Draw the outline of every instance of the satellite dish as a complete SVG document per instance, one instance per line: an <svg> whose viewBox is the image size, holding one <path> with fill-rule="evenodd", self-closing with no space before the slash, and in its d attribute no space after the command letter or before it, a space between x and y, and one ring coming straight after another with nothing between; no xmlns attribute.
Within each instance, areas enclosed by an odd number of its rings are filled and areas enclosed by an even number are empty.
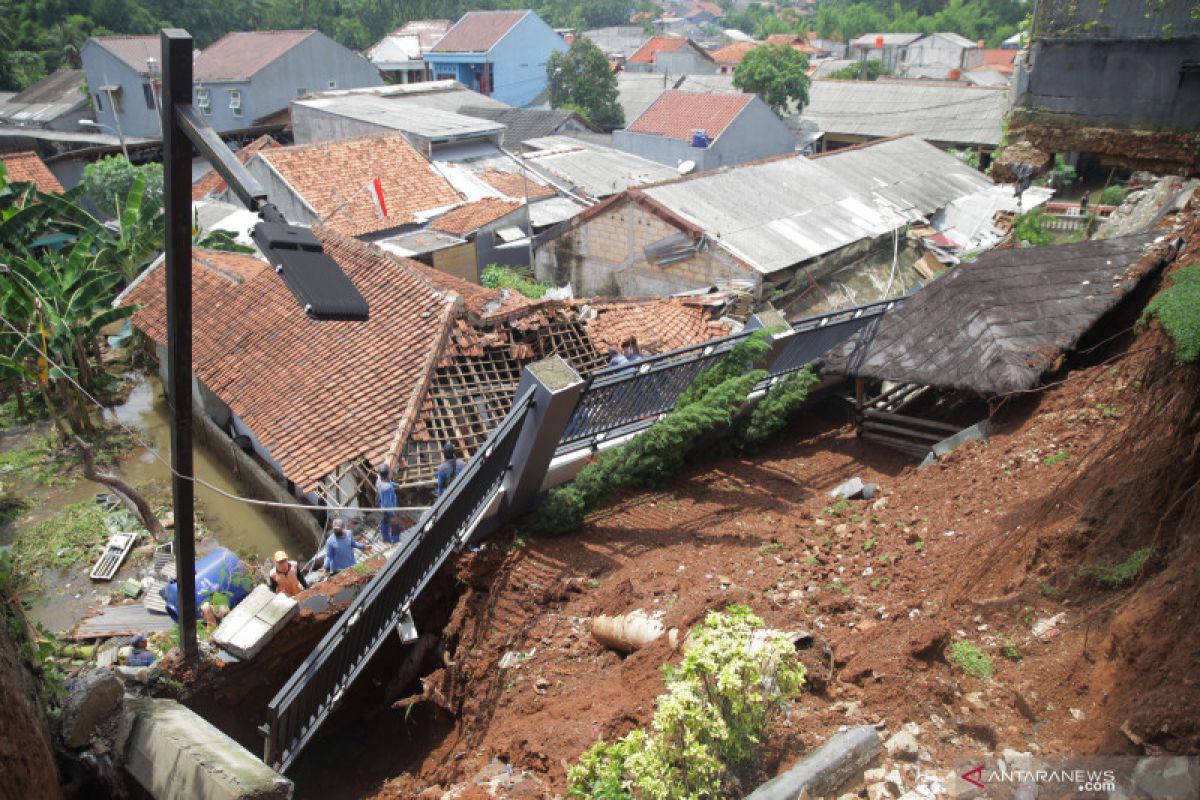
<svg viewBox="0 0 1200 800"><path fill-rule="evenodd" d="M682 175L688 174L694 170L696 166L695 162L692 160L686 160L677 165L677 171Z"/></svg>

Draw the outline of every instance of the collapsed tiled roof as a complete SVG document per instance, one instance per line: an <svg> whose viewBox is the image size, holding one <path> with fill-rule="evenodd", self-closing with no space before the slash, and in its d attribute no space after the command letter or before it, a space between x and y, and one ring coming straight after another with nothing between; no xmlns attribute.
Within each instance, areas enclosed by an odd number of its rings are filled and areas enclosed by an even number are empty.
<svg viewBox="0 0 1200 800"><path fill-rule="evenodd" d="M62 193L64 189L58 180L33 150L20 152L4 154L0 158L4 165L7 173L7 179L10 183L25 182L34 184L38 190L44 193Z"/></svg>
<svg viewBox="0 0 1200 800"><path fill-rule="evenodd" d="M156 34L141 36L109 36L93 37L93 40L124 62L140 75L148 75L147 58L154 58L161 69L162 64L160 35Z"/></svg>
<svg viewBox="0 0 1200 800"><path fill-rule="evenodd" d="M471 11L466 13L437 43L430 51L436 53L481 53L489 51L518 23L531 12L527 10L515 11Z"/></svg>
<svg viewBox="0 0 1200 800"><path fill-rule="evenodd" d="M298 30L230 32L203 50L193 63L194 81L229 81L246 80L318 31L310 29Z"/></svg>
<svg viewBox="0 0 1200 800"><path fill-rule="evenodd" d="M658 52L676 52L689 43L687 37L663 36L654 36L639 48L633 55L628 58L626 62L639 63L656 63L656 57Z"/></svg>
<svg viewBox="0 0 1200 800"><path fill-rule="evenodd" d="M395 228L415 221L415 214L452 205L460 201L460 195L400 134L301 145L261 151L256 157L264 160L287 181L321 219L333 214L325 224L331 231L352 236ZM376 177L381 179L388 216L381 219L369 192L359 190Z"/></svg>
<svg viewBox="0 0 1200 800"><path fill-rule="evenodd" d="M531 200L554 196L556 193L554 189L539 182L534 178L515 173L493 169L489 169L476 173L478 177L494 189L511 198L523 198L527 197Z"/></svg>
<svg viewBox="0 0 1200 800"><path fill-rule="evenodd" d="M619 347L628 337L636 337L643 353L657 353L680 348L729 334L731 330L729 324L717 320L718 313L727 304L723 301L714 305L705 295L697 298L638 298L590 301L585 301L584 319L588 334L598 349L605 352L608 347ZM593 309L594 314L587 312L587 308Z"/></svg>
<svg viewBox="0 0 1200 800"><path fill-rule="evenodd" d="M214 169L210 168L192 185L192 200L200 200L223 191L226 187L226 182ZM235 155L244 164L256 153L266 149L281 147L280 143L268 134L264 134L240 149Z"/></svg>
<svg viewBox="0 0 1200 800"><path fill-rule="evenodd" d="M1166 261L1165 247L1146 253L1156 234L1142 234L1105 240L1092 240L1076 244L989 251L972 264L959 266L936 280L889 314L878 317L825 357L824 371L859 378L904 382L989 395L1001 395L1032 388L1065 351L1070 350L1098 319Z"/></svg>
<svg viewBox="0 0 1200 800"><path fill-rule="evenodd" d="M386 255L370 245L316 229L318 236L371 306L369 322L316 322L301 312L288 288L265 262L248 255L196 250L193 257L194 359L196 375L244 421L288 478L307 491L339 466L356 459L381 462L406 439L456 310L452 296L438 290L405 260ZM162 264L151 268L123 301L142 305L132 321L159 344L166 341L164 271Z"/></svg>
<svg viewBox="0 0 1200 800"><path fill-rule="evenodd" d="M571 111L563 109L509 108L465 106L459 112L465 115L486 119L504 124L503 143L505 147L512 148L530 139L542 137L557 133L566 124L574 118L578 126L600 131Z"/></svg>
<svg viewBox="0 0 1200 800"><path fill-rule="evenodd" d="M497 198L486 198L467 203L442 215L432 223L432 227L445 232L458 235L466 235L511 213L521 207L522 203L514 200L504 200Z"/></svg>
<svg viewBox="0 0 1200 800"><path fill-rule="evenodd" d="M710 139L716 139L755 97L750 94L719 94L697 93L667 90L628 127L629 131L662 135L671 138L687 141L694 130L704 130Z"/></svg>

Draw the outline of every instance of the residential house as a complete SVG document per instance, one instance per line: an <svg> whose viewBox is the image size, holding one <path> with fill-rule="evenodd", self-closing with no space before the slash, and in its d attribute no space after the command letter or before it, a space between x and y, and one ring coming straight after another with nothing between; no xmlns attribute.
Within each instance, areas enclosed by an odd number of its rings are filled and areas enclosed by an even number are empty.
<svg viewBox="0 0 1200 800"><path fill-rule="evenodd" d="M1002 128L1008 105L1008 93L1002 89L953 84L932 84L928 82L882 79L875 81L813 80L809 88L809 103L801 110L800 121L824 133L823 146L829 149L909 132L939 146L958 148L974 148L988 154L999 145L1003 133Z"/></svg>
<svg viewBox="0 0 1200 800"><path fill-rule="evenodd" d="M923 36L907 46L897 71L907 77L957 80L966 71L982 64L984 47L956 33L940 32Z"/></svg>
<svg viewBox="0 0 1200 800"><path fill-rule="evenodd" d="M745 56L760 45L756 42L733 42L712 52L711 57L716 64L718 74L732 74Z"/></svg>
<svg viewBox="0 0 1200 800"><path fill-rule="evenodd" d="M29 183L34 185L40 192L60 194L65 190L59 181L35 152L27 151L4 154L0 155L0 161L4 166L6 174L6 180L10 183Z"/></svg>
<svg viewBox="0 0 1200 800"><path fill-rule="evenodd" d="M588 202L595 202L628 189L674 178L679 174L674 168L607 147L565 136L552 136L525 141L521 157L534 174L543 175L572 195Z"/></svg>
<svg viewBox="0 0 1200 800"><path fill-rule="evenodd" d="M54 131L76 131L80 129L79 120L91 115L85 77L83 70L61 69L8 98L0 101L0 125L42 129Z"/></svg>
<svg viewBox="0 0 1200 800"><path fill-rule="evenodd" d="M665 8L662 17L681 19L693 24L701 25L718 23L726 16L722 8L714 3L707 0L692 0L687 2L671 4Z"/></svg>
<svg viewBox="0 0 1200 800"><path fill-rule="evenodd" d="M614 26L584 31L581 35L591 41L612 60L615 60L622 64L648 41L649 37L641 26Z"/></svg>
<svg viewBox="0 0 1200 800"><path fill-rule="evenodd" d="M161 122L158 108L159 104L161 57L159 35L142 36L106 36L89 38L81 48L80 55L93 109L90 118L124 137L161 138Z"/></svg>
<svg viewBox="0 0 1200 800"><path fill-rule="evenodd" d="M613 147L653 161L682 168L690 162L694 169L706 170L793 152L795 148L795 137L781 119L755 94L709 94L670 90L665 92L644 112L625 129L614 132Z"/></svg>
<svg viewBox="0 0 1200 800"><path fill-rule="evenodd" d="M561 36L532 11L520 11L471 11L460 18L424 57L435 79L454 79L471 89L512 106L527 106L547 87L547 64L552 53L566 51L567 45Z"/></svg>
<svg viewBox="0 0 1200 800"><path fill-rule="evenodd" d="M654 36L628 58L624 66L625 71L635 73L669 73L675 75L697 73L711 73L716 71L717 65L710 54L690 39L682 36Z"/></svg>
<svg viewBox="0 0 1200 800"><path fill-rule="evenodd" d="M746 281L760 298L770 298L777 308L808 309L825 295L846 295L839 286L858 286L854 294L861 302L902 291L920 276L908 269L896 281L888 280L901 231L911 223L928 221L953 202L967 196L996 191L989 179L952 156L914 137L900 137L811 159L794 155L682 177L616 194L555 229L553 235L539 239L535 260L538 279L558 285L570 283L577 295L662 295ZM873 272L862 269L864 262L880 268Z"/></svg>
<svg viewBox="0 0 1200 800"><path fill-rule="evenodd" d="M533 301L514 292L478 287L409 259L392 256L376 247L317 228L313 231L372 307L368 322L315 322L299 311L288 289L266 262L252 255L195 250L191 274L195 313L194 374L198 396L197 410L234 435L246 437L255 452L302 499L340 504L372 496L374 465L386 461L404 490L417 493L431 488L442 445L448 442L469 458L510 411L523 366L553 354L561 356L584 376L607 364L606 347L611 337L627 330L665 350L697 343L730 332L719 320L723 305L685 300L606 301L589 308L577 302ZM166 341L165 272L161 258L124 293L120 302L141 305L132 320L163 353Z"/></svg>
<svg viewBox="0 0 1200 800"><path fill-rule="evenodd" d="M1038 0L1034 8L1027 53L1016 73L1010 132L1052 153L1078 151L1095 157L1102 165L1152 169L1165 174L1174 171L1196 172L1196 154L1200 148L1200 17L1194 4L1169 3L1146 7L1133 0L1087 0L1061 6Z"/></svg>
<svg viewBox="0 0 1200 800"><path fill-rule="evenodd" d="M194 84L193 103L216 131L248 129L262 119L286 109L291 101L310 92L382 85L383 81L375 67L359 54L348 49L316 30L237 32L228 34L206 48L193 63Z"/></svg>
<svg viewBox="0 0 1200 800"><path fill-rule="evenodd" d="M781 44L788 45L800 52L811 57L819 57L831 55L819 43L825 41L817 39L815 34L810 35L790 34L770 34L764 43L776 45Z"/></svg>
<svg viewBox="0 0 1200 800"><path fill-rule="evenodd" d="M850 41L848 57L852 59L880 61L887 72L893 73L907 60L908 48L924 35L919 33L868 33Z"/></svg>
<svg viewBox="0 0 1200 800"><path fill-rule="evenodd" d="M323 224L332 232L346 236L380 239L395 231L416 226L461 203L463 196L400 134L387 135L258 150L246 163L247 170L258 179L274 203L290 222L303 225ZM367 187L376 177L380 180L387 212L386 218L380 213ZM230 200L227 189L222 199Z"/></svg>
<svg viewBox="0 0 1200 800"><path fill-rule="evenodd" d="M630 123L638 117L666 90L676 88L680 80L680 75L669 75L665 73L637 72L623 70L617 74L618 102L622 107L625 123Z"/></svg>
<svg viewBox="0 0 1200 800"><path fill-rule="evenodd" d="M295 141L303 144L344 139L388 132L402 133L411 144L427 157L432 157L439 148L469 143L484 143L499 147L504 129L504 124L478 117L470 116L417 102L396 102L397 98L380 93L348 93L343 95L311 97L294 101L291 106L291 117Z"/></svg>
<svg viewBox="0 0 1200 800"><path fill-rule="evenodd" d="M404 84L428 81L433 77L423 57L452 26L451 20L412 20L386 36L366 51L364 55L392 84Z"/></svg>
<svg viewBox="0 0 1200 800"><path fill-rule="evenodd" d="M529 227L526 223L524 205L520 200L490 197L463 204L441 215L430 224L431 229L462 239L465 244L439 251L434 263L437 268L475 284L479 283L482 269L493 264L512 267L525 267L529 265Z"/></svg>
<svg viewBox="0 0 1200 800"><path fill-rule="evenodd" d="M492 121L504 126L500 144L507 149L516 149L527 140L560 134L583 133L601 133L601 129L572 111L561 109L506 108L467 106L461 110L464 115Z"/></svg>

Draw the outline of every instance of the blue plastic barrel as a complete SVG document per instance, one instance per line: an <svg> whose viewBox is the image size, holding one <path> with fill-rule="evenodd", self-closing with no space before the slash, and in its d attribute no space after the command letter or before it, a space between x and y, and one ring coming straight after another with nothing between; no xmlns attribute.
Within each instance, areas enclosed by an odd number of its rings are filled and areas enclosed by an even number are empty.
<svg viewBox="0 0 1200 800"><path fill-rule="evenodd" d="M196 605L197 609L215 593L222 593L222 599L228 598L228 604L231 608L237 605L253 588L253 576L234 552L226 548L218 548L196 562ZM172 619L178 621L178 584L174 580L159 591L166 603L167 610Z"/></svg>

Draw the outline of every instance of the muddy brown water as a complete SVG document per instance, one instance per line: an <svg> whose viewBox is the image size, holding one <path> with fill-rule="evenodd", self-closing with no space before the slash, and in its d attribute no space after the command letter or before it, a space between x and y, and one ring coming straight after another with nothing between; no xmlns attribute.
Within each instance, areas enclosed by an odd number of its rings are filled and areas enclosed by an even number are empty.
<svg viewBox="0 0 1200 800"><path fill-rule="evenodd" d="M308 556L302 543L292 540L285 529L257 506L232 499L198 483L195 496L204 514L203 520L208 536L197 544L198 557L218 546L257 553L260 562L279 549ZM104 418L134 429L153 450L139 446L121 460L118 472L131 484L170 480L170 440L169 411L158 379L139 375L125 403L104 411ZM45 573L46 590L22 598L30 603L30 616L54 632L68 629L102 598L111 595L127 578L140 576L140 568L127 562L110 582L92 582L88 575L93 564L81 564L72 569ZM105 488L84 479L49 488L19 474L4 477L8 489L32 500L32 508L0 532L0 544L10 544L22 530L58 514L67 506L93 498ZM206 449L197 442L193 455L196 477L232 495L246 495L225 467ZM43 435L48 428L28 426L5 433L0 440L0 449L11 450L28 446L35 436Z"/></svg>

